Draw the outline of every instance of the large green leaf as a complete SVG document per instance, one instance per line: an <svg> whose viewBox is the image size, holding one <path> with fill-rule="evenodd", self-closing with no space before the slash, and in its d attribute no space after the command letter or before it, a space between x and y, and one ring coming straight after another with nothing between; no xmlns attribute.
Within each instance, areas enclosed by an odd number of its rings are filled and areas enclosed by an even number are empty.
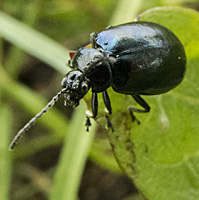
<svg viewBox="0 0 199 200"><path fill-rule="evenodd" d="M176 88L170 92L158 96L144 97L151 107L151 112L147 114L136 114L141 123L138 127L137 123L132 123L128 110L128 106L134 104L131 97L116 93L109 89L110 98L112 102L113 113L110 119L116 132L108 131L107 133L119 164L125 172L134 182L137 187L147 199L158 200L165 199L173 200L179 199L183 200L192 199L198 199L199 195L199 123L199 81L198 77L199 73L199 39L199 14L193 10L181 8L156 8L141 15L141 21L152 21L166 26L176 34L182 42L185 47L188 61L186 74L182 83ZM97 121L102 125L106 124L104 112L101 108ZM104 107L100 97L100 107Z"/></svg>

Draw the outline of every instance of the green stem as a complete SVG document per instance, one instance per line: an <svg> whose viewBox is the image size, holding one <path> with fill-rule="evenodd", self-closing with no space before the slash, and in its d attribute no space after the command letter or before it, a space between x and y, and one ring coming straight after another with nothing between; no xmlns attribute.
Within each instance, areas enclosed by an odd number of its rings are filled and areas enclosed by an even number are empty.
<svg viewBox="0 0 199 200"><path fill-rule="evenodd" d="M95 123L92 123L91 131L87 132L82 129L82 125L85 120L85 116L81 114L85 111L86 107L85 103L77 107L75 114L71 123L70 128L68 134L65 139L65 144L62 151L60 159L55 178L55 183L53 187L50 199L53 200L66 200L64 199L72 200L76 199L79 186L85 165L90 148L93 140L96 127Z"/></svg>

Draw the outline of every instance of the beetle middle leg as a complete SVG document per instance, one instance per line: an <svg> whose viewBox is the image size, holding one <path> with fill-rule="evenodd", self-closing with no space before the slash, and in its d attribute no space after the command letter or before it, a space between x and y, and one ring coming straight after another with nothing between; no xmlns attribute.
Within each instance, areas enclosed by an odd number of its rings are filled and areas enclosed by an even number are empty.
<svg viewBox="0 0 199 200"><path fill-rule="evenodd" d="M129 109L130 114L132 118L132 121L137 121L138 124L140 124L140 121L134 116L133 112L142 113L146 113L150 111L150 107L145 100L138 95L131 95L134 99L140 106L144 108L145 109L140 109L130 106Z"/></svg>
<svg viewBox="0 0 199 200"><path fill-rule="evenodd" d="M113 129L112 123L111 123L109 118L108 115L105 115L107 123L107 128L111 128L112 132L114 132L114 127Z"/></svg>
<svg viewBox="0 0 199 200"><path fill-rule="evenodd" d="M102 92L104 103L110 115L111 113L112 115L112 110L111 103L110 99L106 90ZM106 117L107 125L108 128L111 128L112 132L114 132L114 130L111 122L110 121L109 117L107 116L109 115L104 116Z"/></svg>
<svg viewBox="0 0 199 200"><path fill-rule="evenodd" d="M102 92L104 103L106 107L109 112L109 114L112 114L112 109L110 99L106 90Z"/></svg>

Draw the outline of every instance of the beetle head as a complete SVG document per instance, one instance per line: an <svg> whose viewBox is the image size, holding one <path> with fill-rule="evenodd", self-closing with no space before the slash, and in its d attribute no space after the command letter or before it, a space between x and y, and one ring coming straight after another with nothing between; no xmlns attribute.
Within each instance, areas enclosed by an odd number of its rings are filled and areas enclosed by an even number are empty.
<svg viewBox="0 0 199 200"><path fill-rule="evenodd" d="M64 103L65 105L69 105L73 107L75 107L79 105L79 101L83 98L90 88L90 82L83 74L83 73L78 70L73 70L69 72L68 72L61 82L61 86L64 88L66 88L66 92L64 94L65 101Z"/></svg>

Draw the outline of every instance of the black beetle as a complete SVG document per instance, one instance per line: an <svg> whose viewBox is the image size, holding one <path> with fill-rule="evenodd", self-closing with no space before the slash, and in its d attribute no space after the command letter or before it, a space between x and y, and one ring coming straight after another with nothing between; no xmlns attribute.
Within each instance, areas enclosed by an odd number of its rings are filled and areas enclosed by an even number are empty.
<svg viewBox="0 0 199 200"><path fill-rule="evenodd" d="M99 33L91 33L91 40L92 48L83 47L78 50L69 62L69 66L74 69L66 74L61 83L63 89L54 96L44 109L28 122L18 133L11 144L10 149L14 148L21 135L28 130L35 121L43 115L58 99L61 94L64 94L65 104L75 107L79 105L79 101L83 98L90 88L92 88L92 97L91 104L93 115L88 117L86 123L87 131L90 125L89 117L97 117L98 106L97 93L102 92L105 105L110 114L112 113L111 103L106 89L111 86L115 92L131 95L138 104L145 109L138 109L130 106L129 110L133 120L137 120L132 112L150 112L150 106L138 95L157 95L167 92L177 86L182 80L184 76L186 65L186 57L183 45L175 35L168 29L158 24L150 22L142 22L138 21L119 25L118 26L110 27ZM113 129L107 115L107 125Z"/></svg>

